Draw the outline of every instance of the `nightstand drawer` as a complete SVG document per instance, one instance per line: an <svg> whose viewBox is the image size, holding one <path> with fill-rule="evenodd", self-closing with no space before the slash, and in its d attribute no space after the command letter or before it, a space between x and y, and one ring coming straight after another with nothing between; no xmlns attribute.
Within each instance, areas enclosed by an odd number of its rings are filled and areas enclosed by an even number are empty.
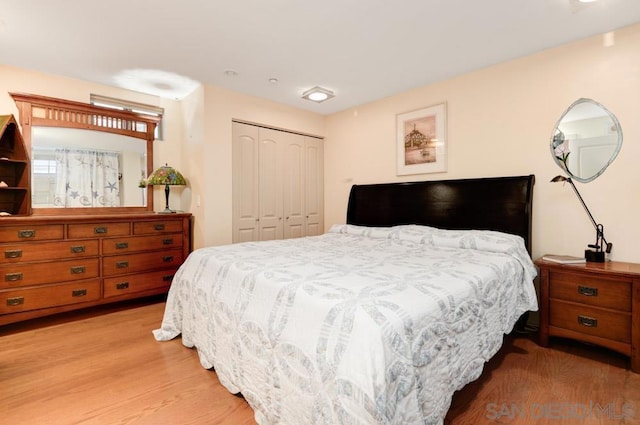
<svg viewBox="0 0 640 425"><path fill-rule="evenodd" d="M631 281L603 278L592 275L573 273L567 273L556 271L549 272L550 286L550 297L553 299L559 299L594 306L624 311L631 311Z"/></svg>
<svg viewBox="0 0 640 425"><path fill-rule="evenodd" d="M557 300L552 300L549 307L550 311L549 322L550 326L571 330L581 333L617 341L624 343L630 343L631 339L631 314L569 303Z"/></svg>
<svg viewBox="0 0 640 425"><path fill-rule="evenodd" d="M35 288L0 292L0 314L9 314L38 309L86 302L98 300L101 295L101 290L100 279L93 280Z"/></svg>

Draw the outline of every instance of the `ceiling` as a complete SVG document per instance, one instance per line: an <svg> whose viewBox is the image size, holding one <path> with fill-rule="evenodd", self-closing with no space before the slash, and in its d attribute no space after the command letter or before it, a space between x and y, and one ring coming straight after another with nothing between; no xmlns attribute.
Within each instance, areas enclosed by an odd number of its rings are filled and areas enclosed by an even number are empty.
<svg viewBox="0 0 640 425"><path fill-rule="evenodd" d="M3 4L0 16L0 63L134 90L169 98L182 98L201 82L323 114L329 114L468 72L593 35L602 34L640 21L640 2L636 0L603 0L586 4L573 0L323 0L188 0L174 1L152 0L0 0ZM304 91L317 85L332 90L336 96L320 105L300 98Z"/></svg>

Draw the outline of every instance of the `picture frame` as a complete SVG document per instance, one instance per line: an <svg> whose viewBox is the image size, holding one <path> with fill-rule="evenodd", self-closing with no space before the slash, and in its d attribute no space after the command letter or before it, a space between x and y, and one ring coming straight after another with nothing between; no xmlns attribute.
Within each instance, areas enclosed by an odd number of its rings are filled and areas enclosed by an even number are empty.
<svg viewBox="0 0 640 425"><path fill-rule="evenodd" d="M397 175L406 175L445 172L447 171L447 148L448 143L446 137L446 104L442 103L417 110L404 113L397 115Z"/></svg>

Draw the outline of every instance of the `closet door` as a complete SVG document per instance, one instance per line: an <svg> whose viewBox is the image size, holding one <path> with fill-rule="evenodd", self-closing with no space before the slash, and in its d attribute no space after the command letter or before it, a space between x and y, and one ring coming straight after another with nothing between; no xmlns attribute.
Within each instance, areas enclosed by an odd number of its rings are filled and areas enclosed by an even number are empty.
<svg viewBox="0 0 640 425"><path fill-rule="evenodd" d="M319 235L324 233L324 226L323 215L324 207L323 202L324 198L323 185L323 142L321 139L305 136L304 174L304 186L305 202L304 206L306 222L305 236L312 236Z"/></svg>
<svg viewBox="0 0 640 425"><path fill-rule="evenodd" d="M233 127L233 232L233 243L239 242L293 238L322 234L324 230L323 217L323 143L321 139L234 122Z"/></svg>
<svg viewBox="0 0 640 425"><path fill-rule="evenodd" d="M259 133L259 203L259 240L271 240L283 238L283 152L287 133L270 129L260 128Z"/></svg>
<svg viewBox="0 0 640 425"><path fill-rule="evenodd" d="M298 238L306 235L305 198L305 136L288 133L283 138L283 152L284 158L283 162L284 184L283 198L284 226L284 238Z"/></svg>
<svg viewBox="0 0 640 425"><path fill-rule="evenodd" d="M260 147L259 140L259 127L233 122L232 127L232 159L233 174L232 172L233 206L233 228L232 239L234 243L259 240L259 151Z"/></svg>

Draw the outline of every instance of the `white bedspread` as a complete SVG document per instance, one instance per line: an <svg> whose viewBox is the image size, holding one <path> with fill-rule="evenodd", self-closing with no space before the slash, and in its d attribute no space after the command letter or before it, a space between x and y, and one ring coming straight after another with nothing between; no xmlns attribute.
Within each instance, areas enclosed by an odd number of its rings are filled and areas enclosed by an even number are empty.
<svg viewBox="0 0 640 425"><path fill-rule="evenodd" d="M157 340L168 340L182 334L183 345L197 348L202 367L214 368L222 384L233 393L241 392L254 410L259 425L364 424L442 424L454 392L480 376L484 363L500 349L504 336L525 311L538 309L533 282L536 271L520 237L487 231L447 231L421 226L378 228L336 225L326 234L314 237L206 248L194 251L176 274L169 295L161 328L153 332Z"/></svg>

